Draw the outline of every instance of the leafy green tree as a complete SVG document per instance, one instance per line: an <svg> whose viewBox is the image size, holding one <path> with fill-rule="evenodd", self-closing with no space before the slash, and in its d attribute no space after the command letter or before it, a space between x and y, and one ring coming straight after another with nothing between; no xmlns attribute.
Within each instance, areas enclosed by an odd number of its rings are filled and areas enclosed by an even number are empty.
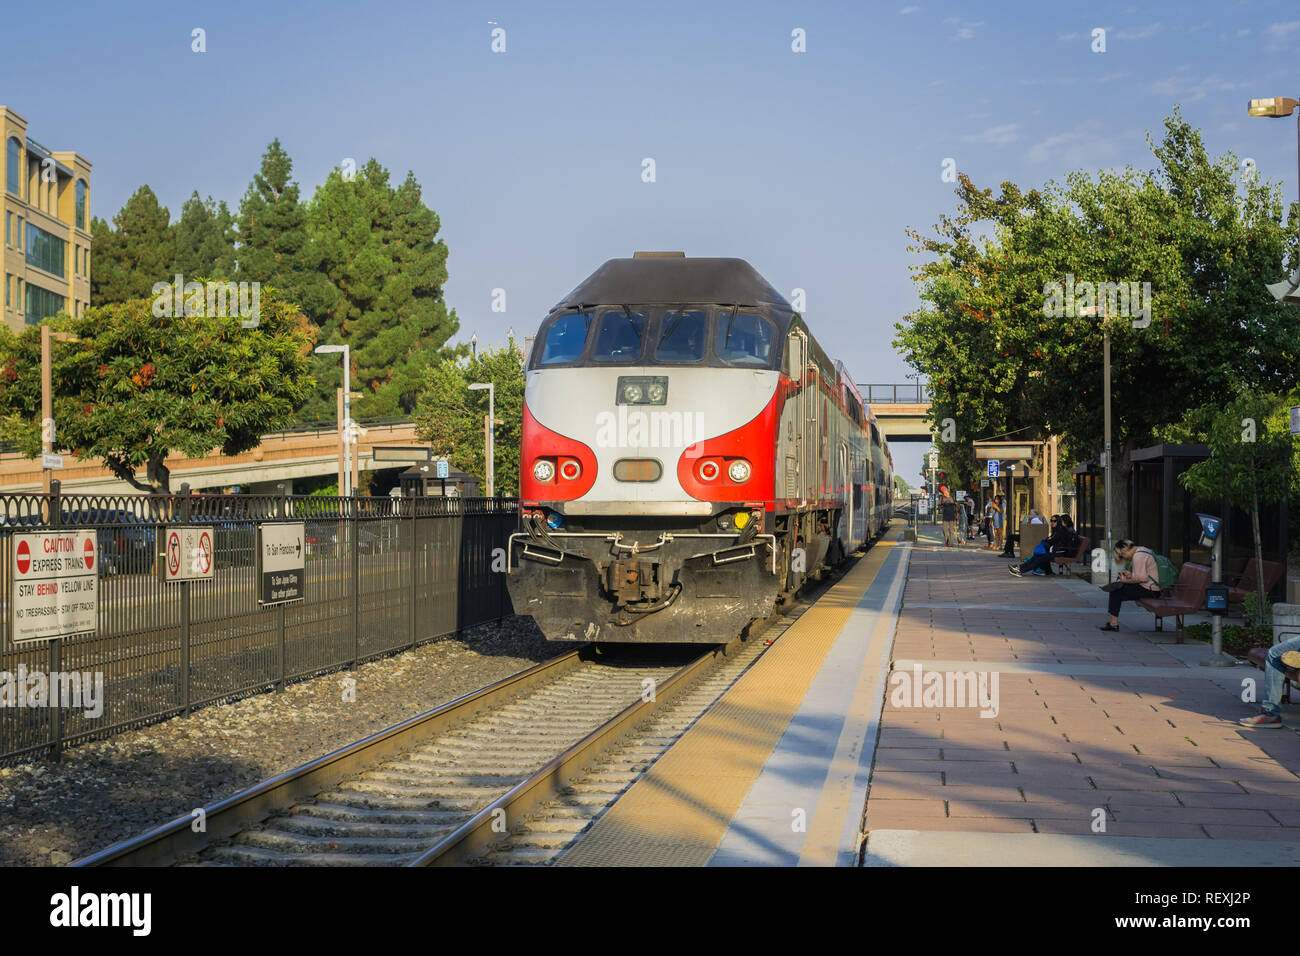
<svg viewBox="0 0 1300 956"><path fill-rule="evenodd" d="M487 390L469 391L468 384L492 382L495 387L495 411L498 422L494 437L495 492L500 495L518 495L524 388L523 355L519 345L512 337L504 348L480 350L477 355L446 359L426 369L413 417L418 435L431 443L435 455L447 457L452 465L486 482L484 423L488 410Z"/></svg>
<svg viewBox="0 0 1300 956"><path fill-rule="evenodd" d="M438 237L440 219L422 201L420 187L411 173L397 188L390 185L388 172L372 158L349 179L336 169L315 192L308 217L313 240L320 253L320 267L337 293L333 305L314 317L322 324L322 342L352 345L353 387L363 392L359 412L369 418L410 412L416 405L416 398L425 369L443 359L445 343L459 327L455 313L447 308L441 291L447 279L447 247ZM302 413L306 418L325 419L334 414L335 392L341 373L336 363L326 372L323 368L318 393Z"/></svg>
<svg viewBox="0 0 1300 956"><path fill-rule="evenodd" d="M958 427L951 458L969 458L971 441L997 434L1061 435L1067 449L1083 456L1102 446L1102 322L1110 327L1112 355L1113 442L1127 452L1150 439L1158 427L1192 409L1245 389L1281 390L1295 384L1300 363L1300 320L1295 308L1275 303L1263 285L1277 274L1294 242L1297 212L1284 227L1279 186L1259 180L1239 185L1235 156L1209 161L1198 133L1176 114L1165 121L1165 139L1152 147L1158 168L1069 174L1065 183L1028 191L1004 182L997 197L960 176L957 214L942 217L932 237L910 231L912 250L931 257L913 271L924 305L898 323L895 345L930 381L933 419L954 418ZM1054 311L1051 290L1068 279L1098 283L1151 283L1149 326L1130 300L1130 315L1099 318L1077 308Z"/></svg>
<svg viewBox="0 0 1300 956"><path fill-rule="evenodd" d="M144 492L169 492L168 454L202 456L217 450L231 456L255 447L265 432L286 427L315 384L307 369L315 330L297 308L273 288L263 287L260 298L260 325L255 329L242 329L239 316L210 318L206 316L154 317L151 297L87 309L82 319L60 316L50 323L81 338L56 348L53 368L54 408L58 443L82 460L103 459L115 476ZM40 453L40 333L36 326L17 334L0 327L0 437L31 457ZM136 471L143 466L147 480L137 480Z"/></svg>
<svg viewBox="0 0 1300 956"><path fill-rule="evenodd" d="M291 181L292 161L276 139L268 147L262 158L260 169L246 191L240 205L238 217L238 281L255 281L281 289L288 300L297 303L311 320L319 324L322 315L334 305L335 293L322 271L319 248L311 240L307 225L307 207L299 201L299 185ZM330 409L334 408L331 390Z"/></svg>
<svg viewBox="0 0 1300 956"><path fill-rule="evenodd" d="M149 187L145 185L140 187L114 217L112 228L98 217L92 218L91 229L92 236L91 305L117 303L149 295L154 283L171 280L174 257L174 237L169 227L169 213Z"/></svg>
<svg viewBox="0 0 1300 956"><path fill-rule="evenodd" d="M174 255L172 274L180 274L188 278L201 275L214 279L230 278L235 272L235 245L236 233L233 215L224 201L217 203L210 197L204 202L196 190L182 207L181 216L172 226L174 237Z"/></svg>
<svg viewBox="0 0 1300 956"><path fill-rule="evenodd" d="M1297 475L1295 444L1289 432L1288 405L1274 394L1242 393L1219 411L1207 415L1203 409L1199 419L1209 418L1208 441L1211 457L1193 465L1180 475L1181 484L1194 493L1212 499L1226 499L1229 504L1250 512L1256 560L1258 607L1265 608L1263 561L1259 516L1260 506L1285 500Z"/></svg>

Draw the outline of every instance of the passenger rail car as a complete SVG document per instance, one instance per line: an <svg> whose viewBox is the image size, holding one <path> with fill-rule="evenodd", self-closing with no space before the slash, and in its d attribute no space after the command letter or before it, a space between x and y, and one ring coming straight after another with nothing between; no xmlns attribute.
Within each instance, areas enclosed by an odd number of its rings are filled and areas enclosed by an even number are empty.
<svg viewBox="0 0 1300 956"><path fill-rule="evenodd" d="M832 363L791 305L744 260L639 253L630 259L611 259L560 301L543 321L527 361L520 472L523 530L511 537L508 584L516 612L533 616L548 639L611 642L717 642L771 612L777 600L884 532L892 514L892 459L878 424L841 363Z"/></svg>

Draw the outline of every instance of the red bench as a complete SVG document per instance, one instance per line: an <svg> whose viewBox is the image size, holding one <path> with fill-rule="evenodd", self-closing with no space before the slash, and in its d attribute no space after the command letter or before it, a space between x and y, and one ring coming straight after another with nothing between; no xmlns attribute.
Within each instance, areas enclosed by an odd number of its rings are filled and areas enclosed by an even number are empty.
<svg viewBox="0 0 1300 956"><path fill-rule="evenodd" d="M1052 565L1068 565L1078 563L1084 563L1088 560L1089 548L1091 544L1091 538L1084 536L1080 540L1077 550L1073 556L1065 555L1054 556L1052 559Z"/></svg>
<svg viewBox="0 0 1300 956"><path fill-rule="evenodd" d="M1140 598L1136 603L1155 615L1157 631L1163 630L1162 623L1165 616L1175 616L1177 623L1176 643L1184 643L1183 622L1184 615L1198 611L1205 603L1206 590L1211 581L1211 569L1206 566L1188 562L1183 564L1171 594L1167 597Z"/></svg>
<svg viewBox="0 0 1300 956"><path fill-rule="evenodd" d="M1249 595L1256 592L1258 584L1256 559L1252 557L1247 563L1238 581L1228 590L1228 602L1232 604L1242 604ZM1286 570L1285 564L1279 562L1263 561L1265 595L1267 596L1281 579Z"/></svg>

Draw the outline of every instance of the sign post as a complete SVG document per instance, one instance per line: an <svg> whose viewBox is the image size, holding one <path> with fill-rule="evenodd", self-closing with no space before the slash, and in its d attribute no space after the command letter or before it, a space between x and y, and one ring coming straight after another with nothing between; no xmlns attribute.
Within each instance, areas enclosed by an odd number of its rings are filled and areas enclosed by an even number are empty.
<svg viewBox="0 0 1300 956"><path fill-rule="evenodd" d="M69 530L18 534L13 535L12 592L10 606L13 610L12 639L16 643L42 640L95 632L98 612L97 589L100 554L97 541L97 532L92 530Z"/></svg>
<svg viewBox="0 0 1300 956"><path fill-rule="evenodd" d="M444 458L439 458L436 464L436 477L440 479L441 483L441 493L444 498L446 497L446 480L449 474L449 466L448 461Z"/></svg>
<svg viewBox="0 0 1300 956"><path fill-rule="evenodd" d="M305 522L284 522L280 523L262 523L257 526L257 573L259 584L259 606L273 606L302 601L304 597L305 564L303 545L305 538Z"/></svg>

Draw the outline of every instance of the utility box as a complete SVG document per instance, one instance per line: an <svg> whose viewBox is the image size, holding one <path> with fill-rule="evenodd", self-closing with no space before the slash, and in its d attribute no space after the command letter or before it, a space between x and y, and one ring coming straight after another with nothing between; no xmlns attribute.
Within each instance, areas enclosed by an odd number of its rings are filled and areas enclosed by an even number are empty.
<svg viewBox="0 0 1300 956"><path fill-rule="evenodd" d="M1040 524L1032 524L1028 522L1022 522L1019 530L1020 556L1022 561L1027 559L1031 555L1038 544L1046 539L1050 528L1046 523Z"/></svg>

